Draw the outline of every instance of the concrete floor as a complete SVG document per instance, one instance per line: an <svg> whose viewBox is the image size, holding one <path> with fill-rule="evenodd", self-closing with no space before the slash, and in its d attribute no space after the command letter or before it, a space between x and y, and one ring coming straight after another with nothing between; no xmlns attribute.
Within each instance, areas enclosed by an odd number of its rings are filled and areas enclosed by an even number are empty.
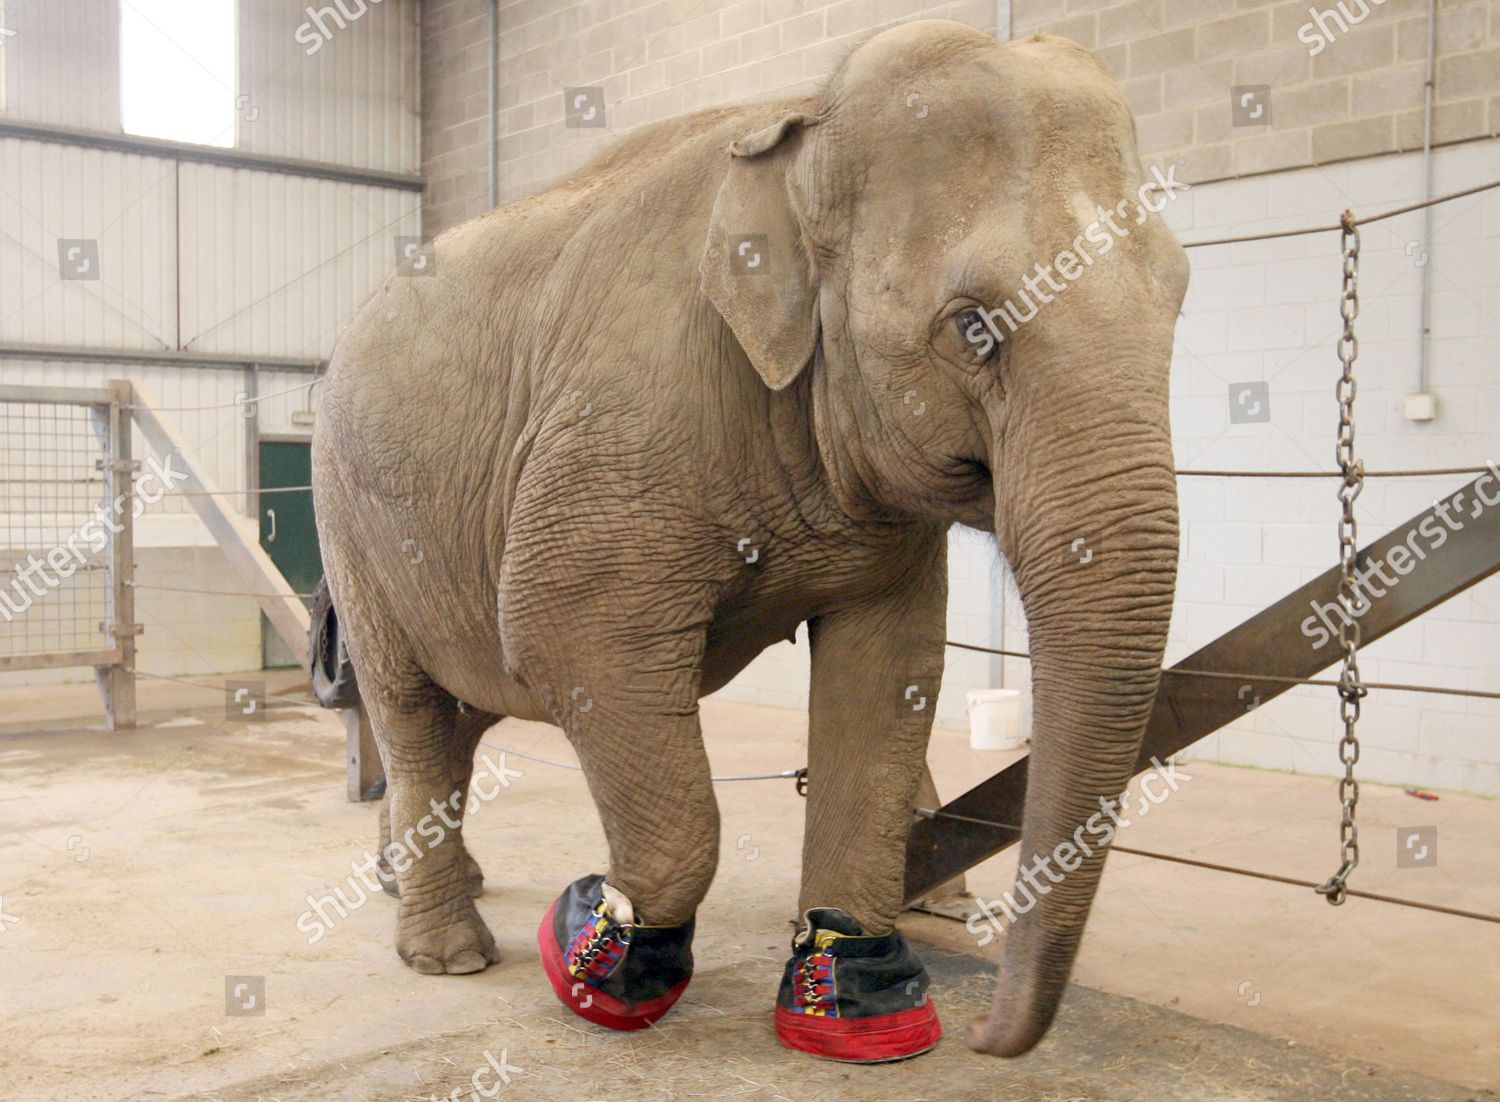
<svg viewBox="0 0 1500 1102"><path fill-rule="evenodd" d="M297 924L308 894L328 891L375 840L375 809L344 802L342 730L332 714L278 701L264 724L227 724L220 689L143 682L141 730L103 733L91 687L0 692L0 1095L8 1102L46 1099L409 1100L447 1097L491 1057L514 1070L498 1096L528 1099L971 1100L1018 1102L1231 1102L1345 1099L1450 1102L1495 1098L1500 1082L1500 926L1360 900L1335 910L1305 889L1115 854L1057 1027L1033 1055L1010 1063L973 1056L962 1044L962 1025L986 1005L999 943L981 948L961 924L914 914L902 923L929 963L948 1036L934 1053L904 1064L858 1069L791 1054L774 1043L769 1015L795 908L800 802L789 781L722 784L723 854L719 877L699 916L698 975L678 1009L646 1035L612 1035L560 1011L535 961L534 924L564 883L601 865L602 837L577 774L510 756L511 787L471 816L465 833L489 880L480 904L506 959L477 977L423 977L405 968L393 953L394 900L374 897L312 946ZM1328 781L1190 764L1191 782L1124 832L1123 844L1317 880L1331 871L1336 831L1334 786ZM1500 803L1450 795L1433 804L1364 785L1362 889L1500 915ZM709 700L703 721L716 773L788 769L804 762L804 715ZM959 733L938 732L931 757L940 790L950 796L1011 758L969 750ZM486 741L559 760L573 757L554 728L506 721ZM1439 826L1438 867L1396 869L1396 826ZM263 1016L226 1016L225 977L265 977ZM1003 858L971 872L970 888L991 899L1010 884Z"/></svg>

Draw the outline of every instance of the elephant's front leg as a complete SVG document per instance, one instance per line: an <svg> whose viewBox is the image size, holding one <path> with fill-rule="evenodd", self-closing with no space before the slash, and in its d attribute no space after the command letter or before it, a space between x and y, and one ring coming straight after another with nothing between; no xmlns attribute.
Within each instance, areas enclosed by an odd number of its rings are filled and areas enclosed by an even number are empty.
<svg viewBox="0 0 1500 1102"><path fill-rule="evenodd" d="M812 659L807 807L799 927L777 1002L777 1035L786 1045L831 1058L863 1062L909 1057L933 1047L941 1035L936 1011L926 995L926 971L894 927L902 905L906 840L912 823L911 807L922 774L943 663L946 585L945 556L940 542L928 563L908 576L899 589L868 602L821 616L810 624Z"/></svg>
<svg viewBox="0 0 1500 1102"><path fill-rule="evenodd" d="M717 862L719 818L699 724L697 700L704 643L705 601L691 593L674 600L667 588L622 587L605 602L588 599L558 605L535 631L520 600L506 639L508 656L533 684L575 746L609 846L607 871L575 879L551 905L537 931L542 966L562 1003L587 1020L622 1031L647 1027L670 1009L692 978L694 915L712 879ZM570 625L567 637L547 628L553 622ZM639 607L641 598L660 598L661 607Z"/></svg>

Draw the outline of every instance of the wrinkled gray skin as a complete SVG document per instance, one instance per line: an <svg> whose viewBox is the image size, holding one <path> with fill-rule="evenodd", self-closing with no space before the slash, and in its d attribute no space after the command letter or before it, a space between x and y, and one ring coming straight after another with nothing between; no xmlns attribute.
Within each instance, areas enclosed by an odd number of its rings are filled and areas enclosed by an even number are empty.
<svg viewBox="0 0 1500 1102"><path fill-rule="evenodd" d="M902 703L908 685L933 695L945 658L946 528L955 521L992 532L1020 582L1034 655L1035 728L1021 861L1049 854L1128 782L1156 690L1174 587L1178 527L1167 409L1171 336L1187 280L1186 257L1158 216L1139 225L982 364L961 332L960 311L1013 299L1025 274L1073 245L1097 211L1134 196L1143 180L1132 120L1118 88L1090 53L1060 38L1002 44L955 22L914 22L879 34L856 49L818 97L712 111L640 129L575 180L445 232L430 249L433 274L392 276L345 333L327 377L315 445L316 504L329 578L385 761L396 837L467 781L477 737L500 715L557 722L576 746L609 843L608 876L648 923L679 923L695 911L715 872L719 824L697 703L805 620L812 640L809 782L800 907L841 907L874 932L890 930L902 905L903 853L931 721ZM1027 1052L1047 1030L1069 974L1104 861L1098 850L1010 930L993 1012L970 1026L971 1046L1007 1056ZM474 871L456 833L399 875L398 953L420 972L474 972L498 956L470 895ZM729 257L741 234L766 235L763 270L737 275ZM1080 534L1096 552L1087 565L1065 552Z"/></svg>

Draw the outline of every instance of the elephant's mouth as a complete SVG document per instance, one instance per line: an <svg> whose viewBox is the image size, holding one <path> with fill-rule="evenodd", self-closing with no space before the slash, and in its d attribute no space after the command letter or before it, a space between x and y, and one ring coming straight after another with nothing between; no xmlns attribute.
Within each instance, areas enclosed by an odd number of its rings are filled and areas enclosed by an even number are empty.
<svg viewBox="0 0 1500 1102"><path fill-rule="evenodd" d="M992 478L990 468L986 462L978 459L961 459L956 461L955 468L957 476L971 493L965 496L976 496L982 489L987 496L992 492Z"/></svg>
<svg viewBox="0 0 1500 1102"><path fill-rule="evenodd" d="M993 529L994 488L991 469L983 459L960 458L953 461L950 468L950 482L943 492L956 507L955 514L949 518L969 526L988 531Z"/></svg>

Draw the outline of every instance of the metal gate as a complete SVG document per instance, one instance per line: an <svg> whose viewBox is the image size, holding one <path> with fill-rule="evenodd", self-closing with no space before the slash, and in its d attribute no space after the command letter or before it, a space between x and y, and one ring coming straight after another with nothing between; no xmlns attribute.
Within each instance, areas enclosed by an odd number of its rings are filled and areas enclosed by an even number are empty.
<svg viewBox="0 0 1500 1102"><path fill-rule="evenodd" d="M95 669L110 729L135 725L135 624L133 580L134 463L131 457L131 392L128 382L95 388L0 385L0 672L90 666Z"/></svg>

